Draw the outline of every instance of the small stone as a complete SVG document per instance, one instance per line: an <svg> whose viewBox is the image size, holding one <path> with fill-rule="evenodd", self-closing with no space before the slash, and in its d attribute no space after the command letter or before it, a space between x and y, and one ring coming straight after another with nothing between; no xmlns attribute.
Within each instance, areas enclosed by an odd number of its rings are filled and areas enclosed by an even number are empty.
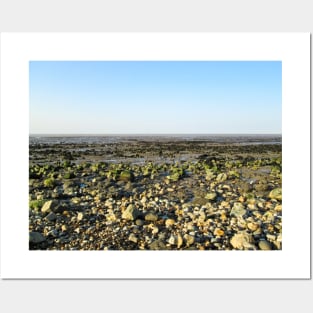
<svg viewBox="0 0 313 313"><path fill-rule="evenodd" d="M43 213L47 213L53 211L53 210L57 205L57 201L53 200L48 200L50 201L45 202L41 209L42 214Z"/></svg>
<svg viewBox="0 0 313 313"><path fill-rule="evenodd" d="M161 240L156 240L154 241L149 245L149 249L154 250L167 250L167 248L163 241Z"/></svg>
<svg viewBox="0 0 313 313"><path fill-rule="evenodd" d="M233 216L237 217L242 216L246 214L246 211L243 204L239 202L235 202L233 205L230 215Z"/></svg>
<svg viewBox="0 0 313 313"><path fill-rule="evenodd" d="M171 219L167 219L165 222L165 226L168 227L170 227L175 224L175 220Z"/></svg>
<svg viewBox="0 0 313 313"><path fill-rule="evenodd" d="M258 245L261 250L272 250L272 246L270 242L266 240L261 240Z"/></svg>
<svg viewBox="0 0 313 313"><path fill-rule="evenodd" d="M179 235L178 233L177 238L177 248L180 248L183 244L183 239L180 233Z"/></svg>
<svg viewBox="0 0 313 313"><path fill-rule="evenodd" d="M276 188L272 190L269 194L269 198L278 200L282 200L282 188Z"/></svg>
<svg viewBox="0 0 313 313"><path fill-rule="evenodd" d="M84 218L84 214L81 212L79 212L77 216L77 220L80 221Z"/></svg>
<svg viewBox="0 0 313 313"><path fill-rule="evenodd" d="M128 240L133 242L136 243L137 243L138 239L133 233L131 233L128 239Z"/></svg>
<svg viewBox="0 0 313 313"><path fill-rule="evenodd" d="M251 249L255 249L255 247L253 244L253 239L252 235L245 232L240 232L236 234L231 238L230 242L233 247L233 248L243 250Z"/></svg>
<svg viewBox="0 0 313 313"><path fill-rule="evenodd" d="M216 181L218 182L222 182L226 180L227 180L227 175L225 173L221 173L216 177Z"/></svg>
<svg viewBox="0 0 313 313"><path fill-rule="evenodd" d="M247 228L252 231L254 232L255 231L259 228L259 225L258 224L253 222L249 222L248 224L247 222Z"/></svg>
<svg viewBox="0 0 313 313"><path fill-rule="evenodd" d="M189 234L185 234L184 236L185 242L186 240L186 245L190 246L191 245L195 242L195 237Z"/></svg>
<svg viewBox="0 0 313 313"><path fill-rule="evenodd" d="M137 226L141 226L144 225L144 221L140 219L136 219L135 223Z"/></svg>
<svg viewBox="0 0 313 313"><path fill-rule="evenodd" d="M168 240L168 242L172 245L178 244L177 243L177 238L173 235L172 234Z"/></svg>
<svg viewBox="0 0 313 313"><path fill-rule="evenodd" d="M147 213L145 217L145 220L148 221L154 222L158 220L158 215L154 213L150 212L151 213Z"/></svg>
<svg viewBox="0 0 313 313"><path fill-rule="evenodd" d="M122 217L124 219L131 220L135 220L139 217L140 213L140 211L133 206L135 205L129 204L125 211L123 212Z"/></svg>
<svg viewBox="0 0 313 313"><path fill-rule="evenodd" d="M222 229L218 228L217 227L214 231L214 235L217 236L224 236L224 231Z"/></svg>
<svg viewBox="0 0 313 313"><path fill-rule="evenodd" d="M276 205L274 209L276 212L281 212L282 210L282 205Z"/></svg>
<svg viewBox="0 0 313 313"><path fill-rule="evenodd" d="M41 233L37 232L30 232L29 235L29 242L33 244L38 244L44 242L46 239Z"/></svg>
<svg viewBox="0 0 313 313"><path fill-rule="evenodd" d="M217 196L218 195L214 192L210 192L212 193L209 193L204 197L209 200L214 200Z"/></svg>
<svg viewBox="0 0 313 313"><path fill-rule="evenodd" d="M276 239L276 235L268 234L267 233L266 237L268 240L274 242Z"/></svg>
<svg viewBox="0 0 313 313"><path fill-rule="evenodd" d="M45 217L46 220L52 222L56 220L57 219L57 215L55 213L51 212Z"/></svg>
<svg viewBox="0 0 313 313"><path fill-rule="evenodd" d="M144 195L144 198L143 196L141 200L140 200L142 204L145 204L147 201L147 199Z"/></svg>
<svg viewBox="0 0 313 313"><path fill-rule="evenodd" d="M68 229L69 228L65 225L62 225L61 228L62 232L66 232Z"/></svg>

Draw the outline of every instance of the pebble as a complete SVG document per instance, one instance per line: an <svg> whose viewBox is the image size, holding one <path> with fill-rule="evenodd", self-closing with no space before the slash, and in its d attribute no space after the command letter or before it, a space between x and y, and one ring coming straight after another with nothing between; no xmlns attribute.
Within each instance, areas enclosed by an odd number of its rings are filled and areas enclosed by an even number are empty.
<svg viewBox="0 0 313 313"><path fill-rule="evenodd" d="M57 219L57 215L55 213L51 212L45 217L46 220L52 222L56 220Z"/></svg>
<svg viewBox="0 0 313 313"><path fill-rule="evenodd" d="M83 220L84 216L85 215L81 212L79 212L77 216L77 220L79 221Z"/></svg>
<svg viewBox="0 0 313 313"><path fill-rule="evenodd" d="M214 235L217 236L224 236L224 231L222 229L218 228L217 227L214 231Z"/></svg>
<svg viewBox="0 0 313 313"><path fill-rule="evenodd" d="M132 242L137 243L138 239L132 232L129 236L128 240Z"/></svg>
<svg viewBox="0 0 313 313"><path fill-rule="evenodd" d="M41 211L42 213L46 213L50 212L57 206L58 202L54 200L50 200L46 202L45 202L41 209Z"/></svg>
<svg viewBox="0 0 313 313"><path fill-rule="evenodd" d="M30 232L29 235L29 242L33 244L38 244L43 242L47 240L46 239L41 233L37 232Z"/></svg>
<svg viewBox="0 0 313 313"><path fill-rule="evenodd" d="M236 217L245 215L247 211L245 210L244 205L240 202L235 202L233 205L230 215L232 216L236 216Z"/></svg>
<svg viewBox="0 0 313 313"><path fill-rule="evenodd" d="M276 188L272 190L269 194L269 198L278 200L282 200L282 188Z"/></svg>
<svg viewBox="0 0 313 313"><path fill-rule="evenodd" d="M126 210L123 212L122 217L123 219L130 220L135 220L139 217L140 213L140 211L133 206L135 205L129 204Z"/></svg>
<svg viewBox="0 0 313 313"><path fill-rule="evenodd" d="M272 246L270 242L266 240L260 240L258 245L261 250L272 250Z"/></svg>
<svg viewBox="0 0 313 313"><path fill-rule="evenodd" d="M187 247L188 246L192 245L195 241L195 237L189 234L185 234L184 237L183 237L186 242Z"/></svg>
<svg viewBox="0 0 313 313"><path fill-rule="evenodd" d="M152 212L148 213L145 215L145 220L148 221L154 222L158 220L158 215L154 213L150 213Z"/></svg>
<svg viewBox="0 0 313 313"><path fill-rule="evenodd" d="M249 249L255 249L255 247L253 244L253 236L245 232L239 232L232 237L230 241L231 245L236 249L244 250Z"/></svg>
<svg viewBox="0 0 313 313"><path fill-rule="evenodd" d="M175 220L171 219L166 219L165 221L165 225L166 227L170 227L175 224Z"/></svg>

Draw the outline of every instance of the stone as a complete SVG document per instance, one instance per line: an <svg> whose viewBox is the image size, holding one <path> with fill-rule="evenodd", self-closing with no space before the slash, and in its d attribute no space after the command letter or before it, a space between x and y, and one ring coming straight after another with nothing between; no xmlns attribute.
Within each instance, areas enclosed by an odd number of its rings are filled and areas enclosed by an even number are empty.
<svg viewBox="0 0 313 313"><path fill-rule="evenodd" d="M130 182L134 180L134 175L131 171L125 170L123 171L122 171L119 177L119 180L127 182Z"/></svg>
<svg viewBox="0 0 313 313"><path fill-rule="evenodd" d="M177 243L177 237L173 235L172 234L168 240L168 242L172 245L176 245Z"/></svg>
<svg viewBox="0 0 313 313"><path fill-rule="evenodd" d="M195 237L189 234L185 234L184 236L184 240L185 240L187 246L191 246L195 241Z"/></svg>
<svg viewBox="0 0 313 313"><path fill-rule="evenodd" d="M177 238L177 248L179 249L183 244L183 239L180 233L179 235L178 233Z"/></svg>
<svg viewBox="0 0 313 313"><path fill-rule="evenodd" d="M255 249L255 247L253 244L253 239L252 235L245 232L240 232L236 234L231 238L230 242L234 249L245 250Z"/></svg>
<svg viewBox="0 0 313 313"><path fill-rule="evenodd" d="M247 228L252 231L254 232L255 231L259 228L259 225L258 224L253 222L249 222L248 224L247 222Z"/></svg>
<svg viewBox="0 0 313 313"><path fill-rule="evenodd" d="M154 222L158 220L158 215L154 213L150 212L145 215L145 220L148 221Z"/></svg>
<svg viewBox="0 0 313 313"><path fill-rule="evenodd" d="M230 215L233 216L237 217L245 215L247 211L245 209L243 204L239 202L235 202L233 205Z"/></svg>
<svg viewBox="0 0 313 313"><path fill-rule="evenodd" d="M216 177L216 181L218 182L222 182L226 180L227 180L227 175L225 173L221 173Z"/></svg>
<svg viewBox="0 0 313 313"><path fill-rule="evenodd" d="M77 216L77 220L80 221L84 218L84 214L81 212L79 212Z"/></svg>
<svg viewBox="0 0 313 313"><path fill-rule="evenodd" d="M45 217L46 220L52 222L56 220L57 219L57 215L55 213L51 212Z"/></svg>
<svg viewBox="0 0 313 313"><path fill-rule="evenodd" d="M138 241L138 239L132 232L129 236L128 240L132 242L137 243Z"/></svg>
<svg viewBox="0 0 313 313"><path fill-rule="evenodd" d="M217 227L214 231L214 235L217 236L224 236L224 231L222 229L218 228Z"/></svg>
<svg viewBox="0 0 313 313"><path fill-rule="evenodd" d="M276 212L281 212L282 210L282 205L276 205L274 209Z"/></svg>
<svg viewBox="0 0 313 313"><path fill-rule="evenodd" d="M136 219L135 223L137 226L141 226L145 224L143 220L139 219Z"/></svg>
<svg viewBox="0 0 313 313"><path fill-rule="evenodd" d="M217 196L218 195L214 192L210 192L212 193L209 193L204 197L209 200L214 200Z"/></svg>
<svg viewBox="0 0 313 313"><path fill-rule="evenodd" d="M62 232L66 232L68 229L69 228L65 225L62 225L61 228Z"/></svg>
<svg viewBox="0 0 313 313"><path fill-rule="evenodd" d="M53 200L48 200L50 201L45 202L41 209L41 212L44 213L48 213L52 211L53 211L54 207L55 209L57 205L57 201Z"/></svg>
<svg viewBox="0 0 313 313"><path fill-rule="evenodd" d="M165 224L166 227L170 227L175 224L175 220L171 219L166 219Z"/></svg>
<svg viewBox="0 0 313 313"><path fill-rule="evenodd" d="M161 240L156 240L154 241L149 245L149 249L152 250L167 250L167 248L163 241Z"/></svg>
<svg viewBox="0 0 313 313"><path fill-rule="evenodd" d="M270 242L266 240L261 240L258 245L261 250L272 250L272 246Z"/></svg>
<svg viewBox="0 0 313 313"><path fill-rule="evenodd" d="M276 188L272 190L269 194L269 198L278 200L282 200L282 188Z"/></svg>
<svg viewBox="0 0 313 313"><path fill-rule="evenodd" d="M29 235L29 243L36 244L38 244L44 242L46 239L41 233L37 232L30 232Z"/></svg>
<svg viewBox="0 0 313 313"><path fill-rule="evenodd" d="M133 206L135 205L129 204L125 211L122 213L122 217L123 219L132 220L136 220L140 215L140 211Z"/></svg>

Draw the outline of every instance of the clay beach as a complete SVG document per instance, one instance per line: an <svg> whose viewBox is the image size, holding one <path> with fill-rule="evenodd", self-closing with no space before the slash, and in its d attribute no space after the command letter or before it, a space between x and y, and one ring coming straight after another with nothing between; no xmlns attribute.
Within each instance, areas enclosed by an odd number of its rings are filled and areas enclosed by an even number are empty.
<svg viewBox="0 0 313 313"><path fill-rule="evenodd" d="M30 136L29 146L29 250L282 250L282 147L280 135L211 135L89 136L40 136Z"/></svg>

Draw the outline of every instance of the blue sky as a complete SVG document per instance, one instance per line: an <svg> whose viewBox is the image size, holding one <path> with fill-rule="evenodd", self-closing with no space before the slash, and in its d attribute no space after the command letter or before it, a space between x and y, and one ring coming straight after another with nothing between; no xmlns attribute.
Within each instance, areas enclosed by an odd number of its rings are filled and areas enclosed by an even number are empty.
<svg viewBox="0 0 313 313"><path fill-rule="evenodd" d="M282 63L277 61L79 61L33 61L29 63L30 87L30 134L177 134L260 134L281 133L282 113Z"/></svg>

